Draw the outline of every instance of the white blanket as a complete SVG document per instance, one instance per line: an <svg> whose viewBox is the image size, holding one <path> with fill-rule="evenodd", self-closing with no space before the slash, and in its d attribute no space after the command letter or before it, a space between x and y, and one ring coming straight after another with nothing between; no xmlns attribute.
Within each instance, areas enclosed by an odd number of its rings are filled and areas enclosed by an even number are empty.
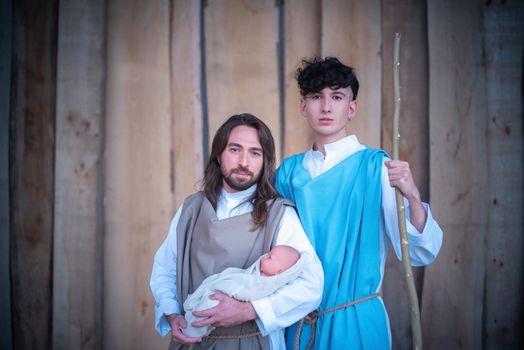
<svg viewBox="0 0 524 350"><path fill-rule="evenodd" d="M245 301L258 300L271 294L300 275L307 252L303 252L297 263L287 270L277 275L271 276L261 276L260 271L260 258L256 261L247 269L243 269L230 267L217 274L212 275L206 278L193 294L189 294L183 305L185 312L185 318L187 322L187 328L183 330L184 334L191 337L203 337L209 334L215 327L211 326L199 327L191 327L192 323L205 319L192 315L192 311L199 311L211 308L217 305L218 301L209 299L210 295L216 292L221 292L241 301Z"/></svg>

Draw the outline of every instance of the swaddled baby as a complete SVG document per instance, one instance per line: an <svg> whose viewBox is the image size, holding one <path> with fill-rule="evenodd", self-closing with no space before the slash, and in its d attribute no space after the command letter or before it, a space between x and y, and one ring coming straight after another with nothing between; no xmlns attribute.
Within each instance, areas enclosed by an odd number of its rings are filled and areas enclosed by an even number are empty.
<svg viewBox="0 0 524 350"><path fill-rule="evenodd" d="M295 279L300 275L302 266L305 259L305 253L300 254L296 249L285 245L279 245L274 247L266 254L262 256L249 267L245 269L230 267L217 274L207 277L195 291L189 295L183 304L187 326L182 332L186 335L192 337L203 337L209 334L215 327L211 326L193 327L192 324L204 318L196 317L191 312L208 309L217 305L218 301L209 299L209 296L216 292L221 292L241 301L247 301L256 300L268 296L289 282Z"/></svg>

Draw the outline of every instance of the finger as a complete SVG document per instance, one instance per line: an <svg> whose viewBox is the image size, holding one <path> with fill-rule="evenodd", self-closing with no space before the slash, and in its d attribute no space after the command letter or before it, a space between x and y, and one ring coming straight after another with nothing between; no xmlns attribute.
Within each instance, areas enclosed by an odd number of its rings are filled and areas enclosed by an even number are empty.
<svg viewBox="0 0 524 350"><path fill-rule="evenodd" d="M212 325L216 322L215 321L213 318L209 317L209 318L195 322L192 323L192 326L195 327L202 327Z"/></svg>
<svg viewBox="0 0 524 350"><path fill-rule="evenodd" d="M182 334L181 335L173 336L177 342L189 345L197 343L201 341L201 338L197 337L188 337Z"/></svg>
<svg viewBox="0 0 524 350"><path fill-rule="evenodd" d="M196 310L192 312L193 315L197 317L205 318L212 317L217 311L218 304L217 306L202 310Z"/></svg>
<svg viewBox="0 0 524 350"><path fill-rule="evenodd" d="M209 296L209 299L213 300L222 301L226 296L222 293L214 293Z"/></svg>

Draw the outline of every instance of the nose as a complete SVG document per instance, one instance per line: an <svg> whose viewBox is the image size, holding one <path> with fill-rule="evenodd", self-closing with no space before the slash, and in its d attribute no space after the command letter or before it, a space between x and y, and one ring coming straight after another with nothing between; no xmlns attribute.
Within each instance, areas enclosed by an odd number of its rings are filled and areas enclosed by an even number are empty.
<svg viewBox="0 0 524 350"><path fill-rule="evenodd" d="M322 109L324 113L329 113L331 110L331 102L329 98L324 98L323 100Z"/></svg>
<svg viewBox="0 0 524 350"><path fill-rule="evenodd" d="M249 156L248 152L243 152L241 153L239 161L241 166L246 167L249 165Z"/></svg>

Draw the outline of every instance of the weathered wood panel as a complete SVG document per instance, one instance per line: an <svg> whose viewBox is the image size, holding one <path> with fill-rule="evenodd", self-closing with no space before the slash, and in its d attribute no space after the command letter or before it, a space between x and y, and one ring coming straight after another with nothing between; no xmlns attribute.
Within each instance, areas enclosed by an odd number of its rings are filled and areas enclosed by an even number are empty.
<svg viewBox="0 0 524 350"><path fill-rule="evenodd" d="M0 12L2 16L0 20L0 45L3 49L4 54L0 55L0 260L0 298L0 340L0 348L8 350L12 349L11 301L9 247L10 242L9 217L10 207L9 192L9 126L11 85L11 63L12 47L11 43L12 27L12 5L11 1L2 1L0 4Z"/></svg>
<svg viewBox="0 0 524 350"><path fill-rule="evenodd" d="M425 349L480 349L482 344L482 326L484 281L488 208L487 175L488 171L486 137L488 123L486 105L486 83L483 58L481 25L482 15L478 1L429 1L428 6L428 21L430 88L429 114L430 122L430 192L433 213L437 217L445 233L442 249L437 261L426 268L422 306L423 329L430 330L424 333Z"/></svg>
<svg viewBox="0 0 524 350"><path fill-rule="evenodd" d="M102 250L100 239L102 235L101 199L103 195L102 181L100 177L102 157L103 123L102 117L104 106L103 98L104 70L104 20L105 1L61 1L58 32L55 177L57 185L55 189L53 287L53 349L94 349L100 347L100 305L101 262L98 252Z"/></svg>
<svg viewBox="0 0 524 350"><path fill-rule="evenodd" d="M312 131L304 117L300 113L299 104L300 96L298 87L295 77L296 70L301 64L302 59L315 57L320 55L321 47L320 39L321 23L320 13L321 7L321 0L291 0L284 2L284 27L285 43L284 54L285 58L284 75L284 110L285 118L283 127L284 151L284 157L303 152L310 147L314 140Z"/></svg>
<svg viewBox="0 0 524 350"><path fill-rule="evenodd" d="M348 130L351 134L356 134L360 142L372 147L379 147L381 142L380 134L381 110L381 28L381 0L361 1L332 0L322 2L322 27L321 48L323 56L336 56L344 63L354 67L360 84L357 100L358 104L357 116L349 123Z"/></svg>
<svg viewBox="0 0 524 350"><path fill-rule="evenodd" d="M486 269L484 327L484 349L522 349L524 344L521 332L523 323L523 272L524 268L522 247L524 242L522 232L524 226L523 211L523 133L522 116L523 111L522 92L524 37L524 2L488 2L484 7L484 49L486 62L488 99L487 108L489 118L487 138L488 145L489 183L489 199L488 234L486 242Z"/></svg>
<svg viewBox="0 0 524 350"><path fill-rule="evenodd" d="M393 98L393 53L394 33L401 33L400 60L401 109L400 114L400 159L408 161L412 170L414 178L424 201L428 201L429 183L429 172L428 93L428 82L427 23L426 2L395 1L382 1L382 117L382 148L392 153L392 132L394 99ZM411 317L408 296L402 264L398 260L394 252L390 249L383 284L384 301L387 307L392 331L392 345L394 349L411 349ZM419 299L422 291L423 268L413 268Z"/></svg>
<svg viewBox="0 0 524 350"><path fill-rule="evenodd" d="M10 171L9 175L11 194L11 268L12 314L17 316L12 319L13 333L13 349L51 349L51 313L52 257L54 132L56 43L57 29L57 1L46 2L26 0L14 2L13 29L13 58L11 119L10 152Z"/></svg>
<svg viewBox="0 0 524 350"><path fill-rule="evenodd" d="M197 1L190 2L182 0L176 0L172 9L171 38L171 74L172 90L173 146L173 169L174 193L175 209L181 205L185 197L197 189L196 182L203 177L204 160L203 155L203 124L201 86L202 79L201 68L201 3Z"/></svg>
<svg viewBox="0 0 524 350"><path fill-rule="evenodd" d="M209 130L209 146L218 127L231 115L247 112L253 114L263 120L271 130L276 144L277 160L280 156L280 130L277 53L277 12L274 1L252 0L217 0L207 2L205 9L205 41L207 98Z"/></svg>
<svg viewBox="0 0 524 350"><path fill-rule="evenodd" d="M104 326L103 349L166 349L168 338L161 339L154 329L154 300L149 288L149 280L154 252L158 249L158 232L165 234L173 211L169 167L171 140L171 120L169 60L170 2L166 0L152 2L115 0L108 3L107 28L106 149L106 175L105 180L106 198L104 256Z"/></svg>

